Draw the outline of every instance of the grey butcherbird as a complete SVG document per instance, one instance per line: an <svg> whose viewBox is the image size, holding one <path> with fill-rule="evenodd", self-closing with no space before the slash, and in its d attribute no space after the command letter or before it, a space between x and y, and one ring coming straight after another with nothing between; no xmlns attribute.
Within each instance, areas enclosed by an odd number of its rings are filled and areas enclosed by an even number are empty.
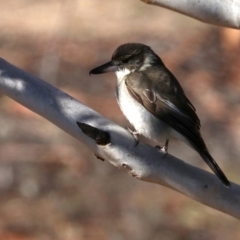
<svg viewBox="0 0 240 240"><path fill-rule="evenodd" d="M90 71L90 74L99 74L107 72L115 72L117 76L117 80L116 95L118 103L123 113L129 121L134 127L137 133L155 141L159 142L167 140L165 148L167 149L168 138L172 138L179 139L197 151L204 160L223 183L225 186L229 187L230 183L224 174L210 154L202 138L200 131L200 121L197 115L194 107L185 95L184 91L175 77L165 66L161 59L153 52L151 48L145 45L137 43L127 43L118 47L113 54L111 61Z"/></svg>

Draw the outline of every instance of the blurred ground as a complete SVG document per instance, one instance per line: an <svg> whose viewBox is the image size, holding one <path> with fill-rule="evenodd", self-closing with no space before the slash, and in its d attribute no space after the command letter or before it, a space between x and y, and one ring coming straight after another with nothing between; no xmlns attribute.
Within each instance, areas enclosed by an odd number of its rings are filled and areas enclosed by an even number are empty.
<svg viewBox="0 0 240 240"><path fill-rule="evenodd" d="M240 73L240 35L238 31L208 25L161 8L147 5L135 0L100 1L96 0L86 1L57 1L1 0L0 20L0 57L34 74L67 92L113 121L125 126L127 122L120 112L114 97L115 76L111 74L88 77L89 70L109 60L112 53L118 45L128 42L141 42L151 46L162 58L171 71L177 76L187 95L195 106L202 123L202 133L211 152L230 180L240 183ZM222 213L202 205L176 192L157 185L137 181L109 164L98 160L85 147L50 123L3 95L0 96L0 239L14 240L18 239L35 240L62 239L66 240L87 239L111 239L118 240L129 239L148 240L166 239L170 240L185 239L209 240L222 239L239 239L240 231L239 221ZM170 142L170 153L207 170L207 167L196 153L183 144Z"/></svg>

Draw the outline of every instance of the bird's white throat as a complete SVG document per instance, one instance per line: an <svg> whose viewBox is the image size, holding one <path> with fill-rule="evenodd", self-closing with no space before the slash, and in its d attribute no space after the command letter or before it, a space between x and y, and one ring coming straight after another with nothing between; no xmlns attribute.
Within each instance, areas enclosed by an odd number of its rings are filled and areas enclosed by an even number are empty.
<svg viewBox="0 0 240 240"><path fill-rule="evenodd" d="M131 71L129 69L125 68L124 69L116 71L115 73L117 77L118 80L120 81L124 79L126 75L127 76L130 72L131 74Z"/></svg>

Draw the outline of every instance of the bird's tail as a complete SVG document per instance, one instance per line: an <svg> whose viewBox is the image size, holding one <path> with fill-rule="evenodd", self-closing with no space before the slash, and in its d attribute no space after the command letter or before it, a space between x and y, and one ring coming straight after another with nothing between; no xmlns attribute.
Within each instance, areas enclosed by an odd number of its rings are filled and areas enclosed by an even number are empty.
<svg viewBox="0 0 240 240"><path fill-rule="evenodd" d="M218 165L212 157L208 151L209 150L207 150L203 152L199 152L200 155L212 170L218 177L226 187L230 187L230 183L229 181Z"/></svg>

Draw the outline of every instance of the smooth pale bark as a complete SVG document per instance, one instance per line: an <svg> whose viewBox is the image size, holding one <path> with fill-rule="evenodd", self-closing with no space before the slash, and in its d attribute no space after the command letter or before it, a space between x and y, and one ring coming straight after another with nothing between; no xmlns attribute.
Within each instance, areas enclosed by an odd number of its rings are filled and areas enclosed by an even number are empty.
<svg viewBox="0 0 240 240"><path fill-rule="evenodd" d="M203 22L221 26L226 27L240 29L240 0L140 0L143 2L154 5L166 8L180 13L199 20Z"/></svg>
<svg viewBox="0 0 240 240"><path fill-rule="evenodd" d="M115 166L127 172L132 176L140 180L159 184L175 190L206 205L219 210L240 219L240 186L236 184L232 183L231 188L226 188L215 175L198 168L185 163L185 162L170 155L163 158L164 154L160 152L155 148L145 144L140 143L135 147L135 141L130 133L123 128L108 120L99 114L70 96L40 79L14 66L0 58L0 91L26 107L37 113L85 144L89 149L102 158L108 161ZM90 125L102 130L98 132L106 133L103 142L94 140L98 134L92 134ZM82 132L78 126L77 122L83 123L79 126L86 126Z"/></svg>

